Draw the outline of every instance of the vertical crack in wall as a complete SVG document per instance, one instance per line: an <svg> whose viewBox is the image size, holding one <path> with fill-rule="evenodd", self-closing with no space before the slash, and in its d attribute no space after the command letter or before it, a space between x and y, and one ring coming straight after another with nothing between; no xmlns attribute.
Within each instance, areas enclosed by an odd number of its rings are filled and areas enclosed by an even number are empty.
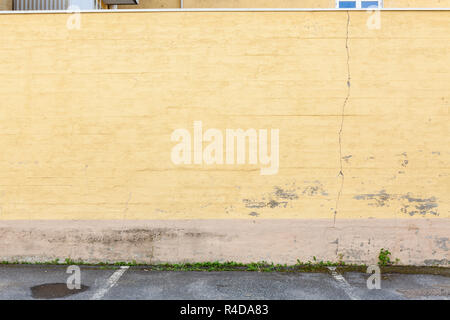
<svg viewBox="0 0 450 320"><path fill-rule="evenodd" d="M344 121L345 112L345 108L348 102L350 95L351 80L350 69L350 59L349 46L348 44L349 40L349 36L350 14L347 10L347 20L345 45L346 51L347 61L347 93L341 109L341 122L339 131L338 135L339 143L339 158L340 170L338 176L340 178L341 182L336 201L333 222L334 227L336 222L336 217L338 213L339 204L344 184L343 160L342 147L342 137Z"/></svg>
<svg viewBox="0 0 450 320"><path fill-rule="evenodd" d="M129 204L132 196L132 193L130 192L127 200L125 204L125 207L123 213L123 219L125 220L127 217L127 213L129 208Z"/></svg>

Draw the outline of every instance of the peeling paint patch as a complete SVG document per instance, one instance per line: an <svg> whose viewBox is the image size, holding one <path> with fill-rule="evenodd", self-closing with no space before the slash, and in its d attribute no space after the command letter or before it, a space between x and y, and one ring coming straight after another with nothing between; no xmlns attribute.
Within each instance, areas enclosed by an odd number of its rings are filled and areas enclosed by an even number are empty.
<svg viewBox="0 0 450 320"><path fill-rule="evenodd" d="M343 156L342 158L347 164L349 161L351 157L352 159L352 155L346 155L348 156Z"/></svg>
<svg viewBox="0 0 450 320"><path fill-rule="evenodd" d="M403 195L393 194L389 194L384 190L382 190L377 193L373 194L364 194L356 195L352 198L359 200L374 200L367 205L379 207L386 206L390 206L394 201L401 206L400 212L412 216L417 215L439 215L436 208L438 207L437 198L433 197L427 198L414 197L409 193Z"/></svg>
<svg viewBox="0 0 450 320"><path fill-rule="evenodd" d="M249 199L243 199L243 201L246 207L249 208L263 208L267 206L267 203L265 202L257 201Z"/></svg>
<svg viewBox="0 0 450 320"><path fill-rule="evenodd" d="M263 208L267 207L271 208L282 207L286 208L286 207L288 203L287 201L279 201L273 200L273 199L267 202L251 200L252 199L243 199L243 201L246 207L249 208Z"/></svg>
<svg viewBox="0 0 450 320"><path fill-rule="evenodd" d="M406 213L412 216L416 214L425 215L427 214L438 215L436 209L438 206L436 197L427 198L423 199L424 198L414 198L409 193L401 197L402 200L407 200L409 204L404 204L401 210L402 213Z"/></svg>
<svg viewBox="0 0 450 320"><path fill-rule="evenodd" d="M449 242L449 238L445 237L441 237L443 238L436 238L435 240L436 246L446 251L448 251L447 243Z"/></svg>
<svg viewBox="0 0 450 320"><path fill-rule="evenodd" d="M376 201L373 203L369 203L369 205L378 207L386 205L388 201L392 200L392 196L388 194L387 194L385 190L381 190L379 193L373 194L363 194L354 196L354 199L361 200L372 200Z"/></svg>
<svg viewBox="0 0 450 320"><path fill-rule="evenodd" d="M274 194L277 198L291 200L298 199L298 196L295 189L290 189L284 190L281 188L277 186L274 187L275 191Z"/></svg>
<svg viewBox="0 0 450 320"><path fill-rule="evenodd" d="M283 188L278 186L274 186L274 191L263 195L261 200L247 199L243 199L245 207L254 209L267 208L278 208L276 207L286 208L289 202L290 201L298 199L299 197L297 193L298 188L296 187L294 182L294 184L288 186Z"/></svg>
<svg viewBox="0 0 450 320"><path fill-rule="evenodd" d="M279 202L274 200L272 200L267 204L270 208L274 208L279 206L283 206L285 208L287 206L288 202L286 201Z"/></svg>
<svg viewBox="0 0 450 320"><path fill-rule="evenodd" d="M310 196L314 196L318 195L327 196L328 194L324 189L322 184L318 181L314 181L314 182L312 185L305 187L302 193L304 195Z"/></svg>
<svg viewBox="0 0 450 320"><path fill-rule="evenodd" d="M404 152L401 154L399 155L402 156L406 159L401 160L400 164L401 164L402 167L407 167L407 166L409 162L409 160L407 158L407 154L408 153Z"/></svg>
<svg viewBox="0 0 450 320"><path fill-rule="evenodd" d="M423 261L426 266L441 266L450 265L450 261L446 259L440 259L442 260L436 259L427 259Z"/></svg>
<svg viewBox="0 0 450 320"><path fill-rule="evenodd" d="M286 208L290 202L300 199L301 195L310 197L313 196L327 196L328 194L324 189L322 184L318 181L314 181L312 182L305 182L309 184L305 187L299 187L294 184L296 183L288 184L283 187L278 186L274 186L273 191L269 193L263 194L261 199L244 199L242 200L246 208L254 209L269 208L278 208L276 207Z"/></svg>

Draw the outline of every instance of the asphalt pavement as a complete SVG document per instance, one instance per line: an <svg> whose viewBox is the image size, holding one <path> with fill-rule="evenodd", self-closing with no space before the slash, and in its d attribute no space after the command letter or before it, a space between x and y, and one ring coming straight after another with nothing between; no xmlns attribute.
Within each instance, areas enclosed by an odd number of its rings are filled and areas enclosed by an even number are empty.
<svg viewBox="0 0 450 320"><path fill-rule="evenodd" d="M79 283L74 277L76 272L67 273L68 266L14 265L2 265L0 269L0 299L6 300L21 299L84 299L88 300L113 299L132 299L219 300L236 300L285 299L289 300L308 299L345 299L360 300L383 299L429 299L450 300L450 278L442 275L408 274L381 274L380 289L368 289L367 282L369 274L353 272L338 274L332 270L328 273L257 272L225 271L216 272L176 271L153 271L140 267L105 268L80 266ZM67 285L68 280L75 288L69 289Z"/></svg>

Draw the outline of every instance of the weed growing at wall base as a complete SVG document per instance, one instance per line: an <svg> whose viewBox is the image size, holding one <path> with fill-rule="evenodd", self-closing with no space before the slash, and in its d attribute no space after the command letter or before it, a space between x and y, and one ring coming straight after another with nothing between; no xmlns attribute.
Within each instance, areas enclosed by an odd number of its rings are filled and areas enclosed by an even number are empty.
<svg viewBox="0 0 450 320"><path fill-rule="evenodd" d="M391 253L389 250L382 248L381 247L378 257L378 265L381 266L387 266L395 264L399 262L400 261L398 258L393 261L391 261Z"/></svg>
<svg viewBox="0 0 450 320"><path fill-rule="evenodd" d="M237 271L260 272L318 272L329 273L328 267L336 267L336 272L359 272L364 273L371 272L367 265L361 264L347 264L343 262L320 261L316 262L302 262L298 260L296 264L292 265L283 264L277 264L261 261L263 262L243 263L230 261L226 262L197 262L176 264L172 263L153 264L149 263L139 263L135 261L127 262L123 261L119 262L105 262L91 263L80 260L74 260L70 258L61 261L58 259L47 261L36 262L20 261L0 261L0 265L51 265L68 266L73 265L98 268L101 269L116 269L122 266L126 266L142 268L145 271L203 271L207 272L216 271ZM450 268L446 267L430 266L414 266L388 265L380 267L380 272L387 273L416 274L429 274L442 275L450 277Z"/></svg>

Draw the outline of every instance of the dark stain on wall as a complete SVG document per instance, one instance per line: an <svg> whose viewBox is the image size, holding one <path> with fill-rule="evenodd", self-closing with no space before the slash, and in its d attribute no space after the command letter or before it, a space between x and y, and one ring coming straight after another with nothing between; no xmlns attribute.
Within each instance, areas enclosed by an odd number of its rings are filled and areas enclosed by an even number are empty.
<svg viewBox="0 0 450 320"><path fill-rule="evenodd" d="M254 209L267 208L278 208L276 207L286 208L291 201L299 200L302 196L306 197L323 196L328 196L328 193L324 189L322 184L318 181L314 181L312 182L305 182L309 184L301 188L295 185L295 183L288 184L284 187L276 186L273 187L273 191L262 195L261 199L244 199L242 200L246 208Z"/></svg>
<svg viewBox="0 0 450 320"><path fill-rule="evenodd" d="M359 200L369 200L368 205L373 206L379 207L386 206L390 206L395 203L401 206L400 212L411 216L418 215L439 215L437 210L438 206L437 199L436 197L422 198L413 196L409 193L403 195L393 194L389 194L384 190L382 190L377 193L371 194L364 194L356 195L352 198Z"/></svg>

